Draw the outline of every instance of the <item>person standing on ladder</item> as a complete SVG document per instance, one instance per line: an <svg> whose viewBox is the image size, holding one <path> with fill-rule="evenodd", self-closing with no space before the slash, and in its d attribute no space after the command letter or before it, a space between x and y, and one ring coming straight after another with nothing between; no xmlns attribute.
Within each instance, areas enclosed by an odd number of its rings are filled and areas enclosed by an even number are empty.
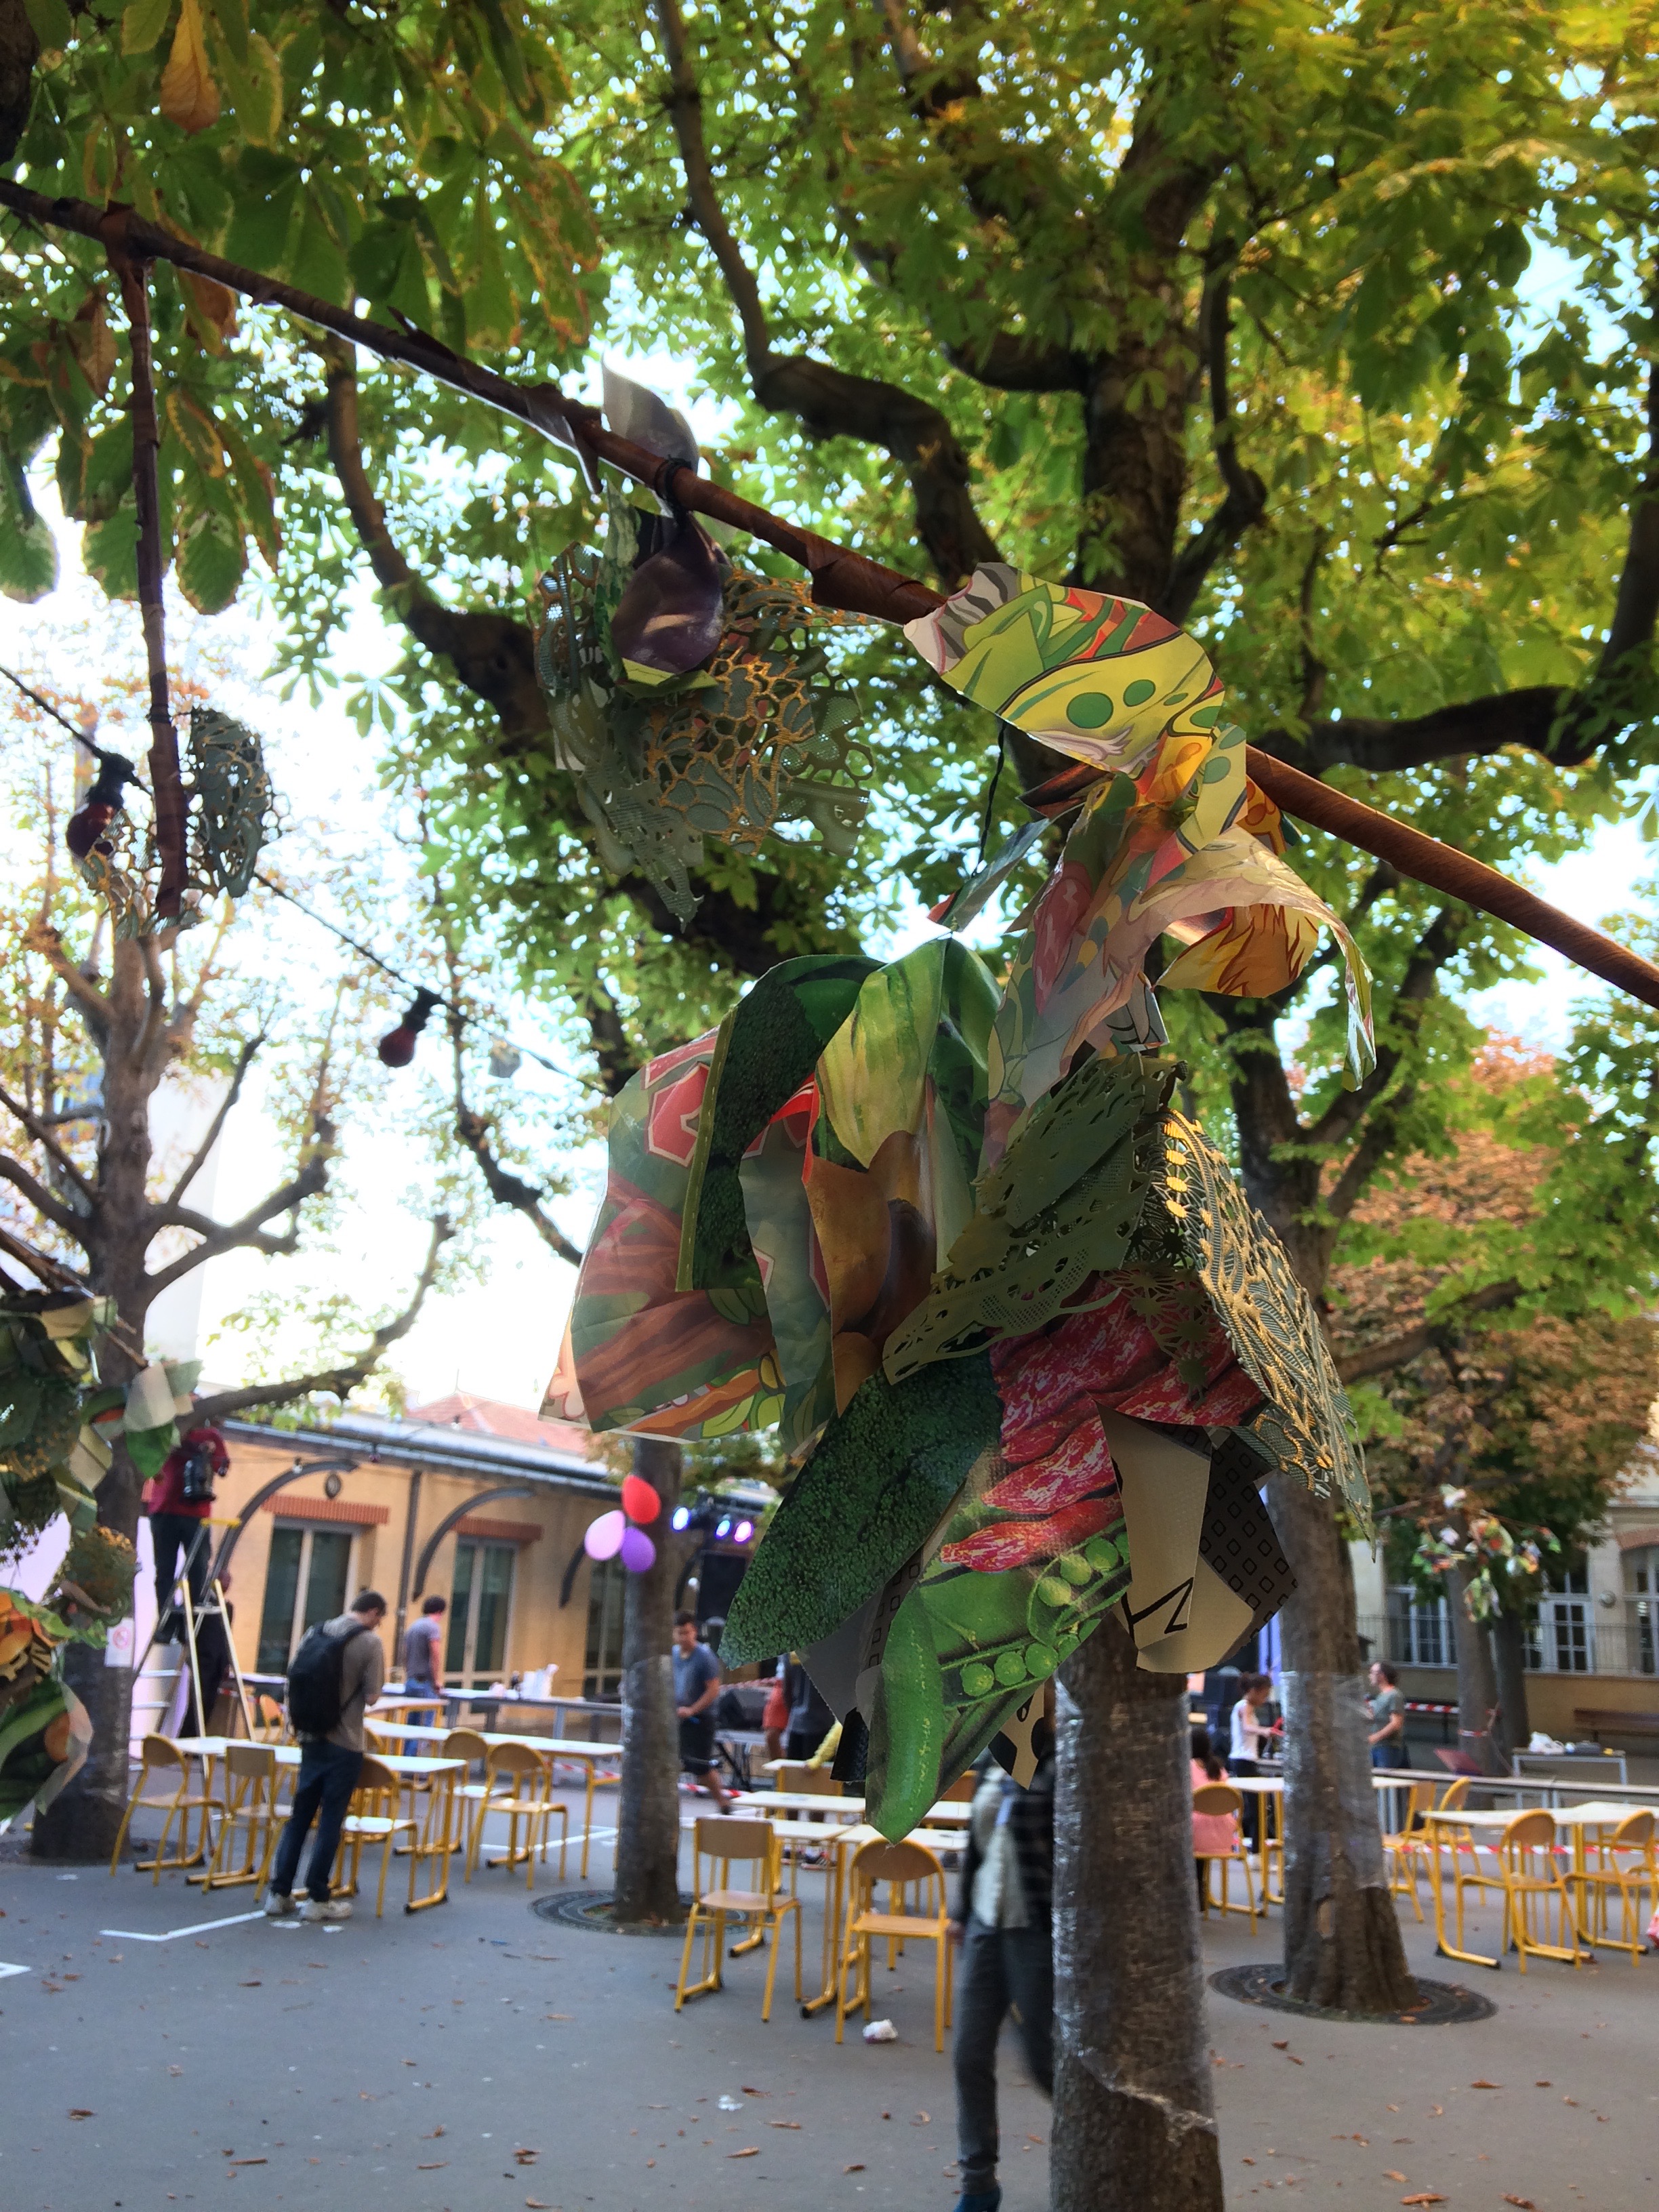
<svg viewBox="0 0 1659 2212"><path fill-rule="evenodd" d="M228 1472L229 1457L222 1433L209 1424L192 1425L144 1487L142 1503L151 1524L158 1621L155 1643L183 1642L183 1626L173 1598L180 1574L180 1553L193 1609L199 1613L205 1595L211 1546L204 1525L212 1511L214 1480Z"/></svg>

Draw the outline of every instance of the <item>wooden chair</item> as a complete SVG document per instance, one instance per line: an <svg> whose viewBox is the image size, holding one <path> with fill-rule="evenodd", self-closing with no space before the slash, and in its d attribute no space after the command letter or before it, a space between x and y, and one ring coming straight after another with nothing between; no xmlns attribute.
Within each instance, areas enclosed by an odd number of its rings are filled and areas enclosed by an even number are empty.
<svg viewBox="0 0 1659 2212"><path fill-rule="evenodd" d="M1284 1905L1284 1838L1285 1798L1283 1790L1264 1793L1258 1801L1261 1807L1261 1836L1260 1851L1261 1878L1261 1905L1264 1914L1268 1905ZM1277 1867L1277 1887L1273 1875Z"/></svg>
<svg viewBox="0 0 1659 2212"><path fill-rule="evenodd" d="M1616 1826L1611 1837L1601 1831L1594 1840L1585 1836L1584 1869L1571 1879L1582 1885L1585 1900L1585 1940L1595 1946L1627 1949L1636 1965L1646 1948L1644 1891L1647 1891L1659 1907L1659 1856L1656 1852L1656 1816L1650 1809L1635 1810ZM1620 1899L1622 1936L1615 1939L1608 1931L1608 1902L1613 1893Z"/></svg>
<svg viewBox="0 0 1659 2212"><path fill-rule="evenodd" d="M1554 1958L1578 1966L1591 1955L1578 1948L1577 1918L1558 1851L1555 1823L1549 1812L1539 1809L1519 1814L1503 1829L1498 1852L1500 1885L1504 1893L1509 1932L1517 1951L1520 1971L1524 1973L1528 1955ZM1546 1932L1548 1926L1548 1899L1553 1898L1559 1908L1558 1929L1562 1940L1558 1945L1536 1939L1533 1933L1533 1909L1536 1902Z"/></svg>
<svg viewBox="0 0 1659 2212"><path fill-rule="evenodd" d="M286 1741L289 1734L285 1708L265 1692L257 1692L255 1701L254 1741L275 1745Z"/></svg>
<svg viewBox="0 0 1659 2212"><path fill-rule="evenodd" d="M486 1818L491 1814L506 1814L510 1822L506 1856L486 1863L512 1867L521 1862L526 1865L526 1888L532 1887L538 1831L543 1863L546 1863L551 1819L556 1814L562 1826L560 1881L565 1879L568 1818L567 1807L552 1795L551 1758L523 1745L499 1744L487 1748L484 1786L473 1820L466 1874L468 1881L478 1861ZM505 1795L496 1795L497 1785L505 1778L508 1786ZM524 1822L524 1844L520 1850L519 1837L520 1820Z"/></svg>
<svg viewBox="0 0 1659 2212"><path fill-rule="evenodd" d="M829 1797L841 1797L844 1793L844 1784L834 1777L827 1767L813 1767L808 1765L803 1771L798 1787L805 1794Z"/></svg>
<svg viewBox="0 0 1659 2212"><path fill-rule="evenodd" d="M143 1738L140 1769L118 1832L109 1868L114 1875L134 1813L140 1808L162 1810L165 1816L154 1860L135 1863L135 1870L151 1871L157 1887L161 1871L182 1869L199 1863L206 1850L212 1802L205 1786L192 1793L191 1762L171 1739L152 1732ZM173 1778L171 1795L147 1796L143 1793L152 1776ZM175 1817L180 1821L178 1855L167 1856L167 1837ZM189 1847L190 1814L193 1809L200 1814L200 1832L194 1850Z"/></svg>
<svg viewBox="0 0 1659 2212"><path fill-rule="evenodd" d="M1243 1807L1243 1795L1229 1783L1205 1783L1193 1790L1193 1812L1207 1816L1231 1816L1234 1840L1229 1850L1200 1850L1194 1840L1194 1856L1205 1869L1200 1909L1207 1915L1211 1900L1209 1866L1218 1863L1222 1870L1218 1909L1224 1917L1229 1911L1246 1911L1253 1931L1259 1914L1253 1875L1238 1820ZM1246 1887L1247 1904L1242 1907L1230 1902L1228 1869L1234 1863L1240 1866Z"/></svg>
<svg viewBox="0 0 1659 2212"><path fill-rule="evenodd" d="M858 1846L848 1873L848 1903L842 1949L836 1978L836 2043L842 2043L846 2012L861 2006L867 2021L872 2006L871 1938L885 1936L892 1946L913 1940L933 1942L936 1947L934 2014L936 2052L943 2051L944 2032L951 2021L952 1961L944 1870L933 1852L915 1843L874 1839ZM889 1908L884 1913L876 1907L874 1891L883 1881L889 1885ZM904 1910L905 1893L915 1891L922 1910ZM848 1979L854 1984L849 2004Z"/></svg>
<svg viewBox="0 0 1659 2212"><path fill-rule="evenodd" d="M1398 1833L1383 1833L1382 1841L1392 1894L1411 1893L1417 1921L1421 1924L1424 1917L1419 1888L1419 1872L1431 1874L1429 1852L1419 1818L1433 1809L1435 1784L1431 1782L1416 1782L1405 1793L1403 1825Z"/></svg>
<svg viewBox="0 0 1659 2212"><path fill-rule="evenodd" d="M342 1829L340 1867L349 1864L349 1874L333 1885L337 1894L354 1895L359 1886L361 1856L365 1844L380 1844L381 1862L375 1916L382 1917L387 1872L398 1838L418 1834L417 1821L399 1813L404 1785L399 1777L371 1755L365 1757Z"/></svg>
<svg viewBox="0 0 1659 2212"><path fill-rule="evenodd" d="M977 1789L980 1778L976 1771L970 1768L957 1777L939 1796L936 1802L971 1802Z"/></svg>
<svg viewBox="0 0 1659 2212"><path fill-rule="evenodd" d="M679 2012L687 1998L722 1989L726 1921L735 1917L753 1923L748 1949L769 1929L772 1938L763 2004L763 2021L769 2021L782 1923L786 1915L793 1917L796 2002L802 2001L801 1921L798 1899L782 1891L781 1851L771 1824L766 1820L700 1817L694 1826L693 1900L676 1989L675 2010ZM758 1868L754 1888L732 1887L727 1870L733 1863L746 1863ZM694 1941L700 1926L704 1937L700 1979L689 1982ZM709 1887L704 1887L704 1858L709 1861Z"/></svg>
<svg viewBox="0 0 1659 2212"><path fill-rule="evenodd" d="M216 1808L220 1826L212 1856L206 1872L188 1879L207 1889L253 1884L263 1888L267 1880L283 1814L277 1809L280 1769L273 1744L231 1742L226 1747L221 1778L222 1797ZM228 1848L240 1829L246 1838L240 1867L234 1865Z"/></svg>

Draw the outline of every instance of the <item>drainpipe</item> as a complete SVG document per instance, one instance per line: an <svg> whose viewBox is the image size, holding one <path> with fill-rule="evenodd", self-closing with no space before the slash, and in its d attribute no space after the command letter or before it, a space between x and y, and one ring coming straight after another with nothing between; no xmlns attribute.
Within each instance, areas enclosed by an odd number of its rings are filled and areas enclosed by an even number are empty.
<svg viewBox="0 0 1659 2212"><path fill-rule="evenodd" d="M407 1606L414 1553L422 1474L422 1470L417 1467L410 1475L406 1507L406 1520L396 1606L393 1648L394 1666L403 1650Z"/></svg>

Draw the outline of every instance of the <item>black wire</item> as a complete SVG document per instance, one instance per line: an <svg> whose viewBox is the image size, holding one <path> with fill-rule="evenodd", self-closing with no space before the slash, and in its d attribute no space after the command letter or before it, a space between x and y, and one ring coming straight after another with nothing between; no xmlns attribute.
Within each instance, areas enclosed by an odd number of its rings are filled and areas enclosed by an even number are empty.
<svg viewBox="0 0 1659 2212"><path fill-rule="evenodd" d="M96 750L90 738L79 728L64 716L43 696L9 669L0 666L0 672L36 705L58 722L63 728L90 750Z"/></svg>
<svg viewBox="0 0 1659 2212"><path fill-rule="evenodd" d="M999 720L997 762L988 791L983 817L976 854L976 865L983 862L986 855L996 793L1005 762L1007 725Z"/></svg>

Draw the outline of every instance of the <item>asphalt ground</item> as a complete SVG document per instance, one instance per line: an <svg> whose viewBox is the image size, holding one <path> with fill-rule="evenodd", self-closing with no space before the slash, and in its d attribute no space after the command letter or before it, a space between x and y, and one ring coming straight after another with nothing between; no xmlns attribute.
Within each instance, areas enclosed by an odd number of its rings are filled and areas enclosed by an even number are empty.
<svg viewBox="0 0 1659 2212"><path fill-rule="evenodd" d="M599 2206L605 2212L743 2212L753 2206L944 2212L955 2200L953 2100L949 2061L933 2051L931 1946L878 1967L876 2012L894 2021L899 2040L866 2045L852 2021L838 2049L831 2013L804 2020L793 2006L787 1950L770 2025L760 2021L762 1956L733 1963L724 1991L672 2011L678 1943L574 1929L532 1913L521 1874L482 1873L434 1911L409 1917L390 1901L383 1920L364 1907L340 1929L249 1919L251 1890L201 1895L180 1877L56 1869L0 1863L0 2212L153 2212L194 2203L460 2212ZM1212 2059L1230 2207L1281 2189L1314 2207L1534 2206L1536 2212L1650 2212L1659 2203L1659 1963L1608 1953L1579 1971L1548 1962L1492 1974L1439 1962L1405 1903L1402 1926L1414 1966L1494 1998L1497 2017L1457 2027L1322 2023L1210 1996ZM1027 2081L1012 2036L1003 2049L1005 2212L1037 2212L1048 2203L1048 2106ZM1278 1916L1251 1929L1243 1917L1207 1924L1211 1967L1273 1959ZM588 1883L538 1870L534 1895L606 1886L611 1798L600 1796ZM819 1944L819 1877L802 1874L808 1984ZM1492 1918L1472 1923L1477 1945L1494 1940Z"/></svg>

